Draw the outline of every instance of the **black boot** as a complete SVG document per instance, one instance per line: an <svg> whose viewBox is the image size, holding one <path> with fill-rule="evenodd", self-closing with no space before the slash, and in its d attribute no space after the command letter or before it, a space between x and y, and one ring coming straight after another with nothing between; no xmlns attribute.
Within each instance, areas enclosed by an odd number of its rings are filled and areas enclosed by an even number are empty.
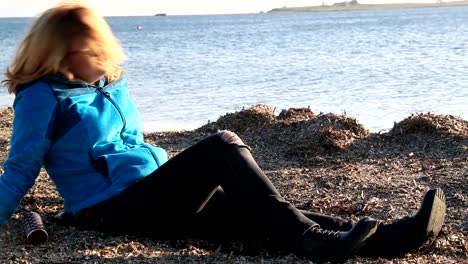
<svg viewBox="0 0 468 264"><path fill-rule="evenodd" d="M419 211L413 216L403 218L391 224L380 224L375 234L366 241L366 245L359 250L358 255L369 257L374 257L393 258L402 256L407 253L420 247L423 243L429 239L434 239L439 233L444 222L446 210L445 197L444 192L439 188L430 190L426 193Z"/></svg>
<svg viewBox="0 0 468 264"><path fill-rule="evenodd" d="M344 262L358 251L364 244L366 239L374 234L380 222L367 217L362 219L350 230L346 232L330 231L322 229L318 226L315 226L305 232L300 241L298 250L298 254L306 257L313 262Z"/></svg>
<svg viewBox="0 0 468 264"><path fill-rule="evenodd" d="M300 210L301 213L309 219L318 224L323 229L331 230L336 231L348 231L352 229L356 223L352 220L348 219L344 219L339 217L328 215L302 210Z"/></svg>

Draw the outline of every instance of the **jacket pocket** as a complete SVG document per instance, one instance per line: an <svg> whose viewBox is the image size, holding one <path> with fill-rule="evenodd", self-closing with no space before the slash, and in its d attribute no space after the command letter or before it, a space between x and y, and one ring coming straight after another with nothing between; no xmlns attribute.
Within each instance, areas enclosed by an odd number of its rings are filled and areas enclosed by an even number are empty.
<svg viewBox="0 0 468 264"><path fill-rule="evenodd" d="M164 149L160 147L156 147L149 144L144 144L144 145L150 152L154 158L158 166L159 167L165 163L168 159L168 157L167 153Z"/></svg>
<svg viewBox="0 0 468 264"><path fill-rule="evenodd" d="M114 186L126 186L127 183L137 179L139 179L148 175L158 168L158 165L151 151L145 147L139 147L137 148L132 148L110 153L100 153L102 154L95 153L93 157L97 157L92 160L94 169L111 181Z"/></svg>
<svg viewBox="0 0 468 264"><path fill-rule="evenodd" d="M92 166L95 170L101 174L106 178L109 179L109 169L106 158L104 156L98 157L96 160L93 156L92 152L90 150L88 153L90 158L90 162Z"/></svg>

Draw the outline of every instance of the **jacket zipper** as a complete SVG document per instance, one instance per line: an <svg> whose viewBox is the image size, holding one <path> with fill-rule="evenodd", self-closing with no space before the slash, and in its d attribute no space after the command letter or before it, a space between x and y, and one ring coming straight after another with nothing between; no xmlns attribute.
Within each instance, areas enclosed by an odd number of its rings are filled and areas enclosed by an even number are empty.
<svg viewBox="0 0 468 264"><path fill-rule="evenodd" d="M124 130L126 126L126 120L121 109L120 108L117 104L111 97L109 92L104 91L102 87L97 87L97 91L100 93L109 100L119 113L121 117L123 123L123 127L121 131L125 131ZM148 147L143 145L145 148L149 150L155 161L158 167L162 166L161 165L157 156L152 149Z"/></svg>
<svg viewBox="0 0 468 264"><path fill-rule="evenodd" d="M126 120L124 116L122 111L115 101L115 100L112 99L109 92L104 91L102 87L97 87L97 91L100 93L110 101L108 102L112 102L111 103L116 109L118 111L123 123L123 126L121 131L124 131L126 126Z"/></svg>

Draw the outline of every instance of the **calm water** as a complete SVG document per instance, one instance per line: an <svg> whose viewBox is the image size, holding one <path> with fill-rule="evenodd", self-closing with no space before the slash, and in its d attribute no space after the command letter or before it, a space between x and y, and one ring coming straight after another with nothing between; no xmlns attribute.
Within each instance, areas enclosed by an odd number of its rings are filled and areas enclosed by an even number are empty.
<svg viewBox="0 0 468 264"><path fill-rule="evenodd" d="M373 131L386 130L412 113L429 111L440 114L450 114L468 119L468 7L380 11L332 12L320 13L145 17L112 17L107 19L124 46L128 59L123 66L128 72L134 100L140 106L147 130L192 129L215 120L221 115L260 103L268 104L279 109L310 106L314 112L346 113L357 118L365 126ZM18 42L32 20L23 19L0 19L0 67L3 71L10 61ZM10 106L14 98L1 89L0 94L0 107Z"/></svg>

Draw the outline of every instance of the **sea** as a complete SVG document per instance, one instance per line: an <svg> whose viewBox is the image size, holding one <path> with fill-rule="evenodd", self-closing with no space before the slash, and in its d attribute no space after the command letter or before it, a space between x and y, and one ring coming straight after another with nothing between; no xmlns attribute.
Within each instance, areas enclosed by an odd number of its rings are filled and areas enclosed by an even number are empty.
<svg viewBox="0 0 468 264"><path fill-rule="evenodd" d="M309 107L313 112L343 114L354 117L365 127L374 132L388 131L394 124L414 114L430 112L436 114L452 115L468 120L468 6L412 9L274 14L269 13L257 14L177 16L105 17L125 50L128 59L121 65L127 71L132 97L141 111L146 131L190 130L216 120L222 115L235 112L257 104L266 104L275 108L277 114L283 109ZM4 71L11 61L18 44L34 18L0 18L0 71ZM13 97L0 86L0 108L12 106Z"/></svg>

